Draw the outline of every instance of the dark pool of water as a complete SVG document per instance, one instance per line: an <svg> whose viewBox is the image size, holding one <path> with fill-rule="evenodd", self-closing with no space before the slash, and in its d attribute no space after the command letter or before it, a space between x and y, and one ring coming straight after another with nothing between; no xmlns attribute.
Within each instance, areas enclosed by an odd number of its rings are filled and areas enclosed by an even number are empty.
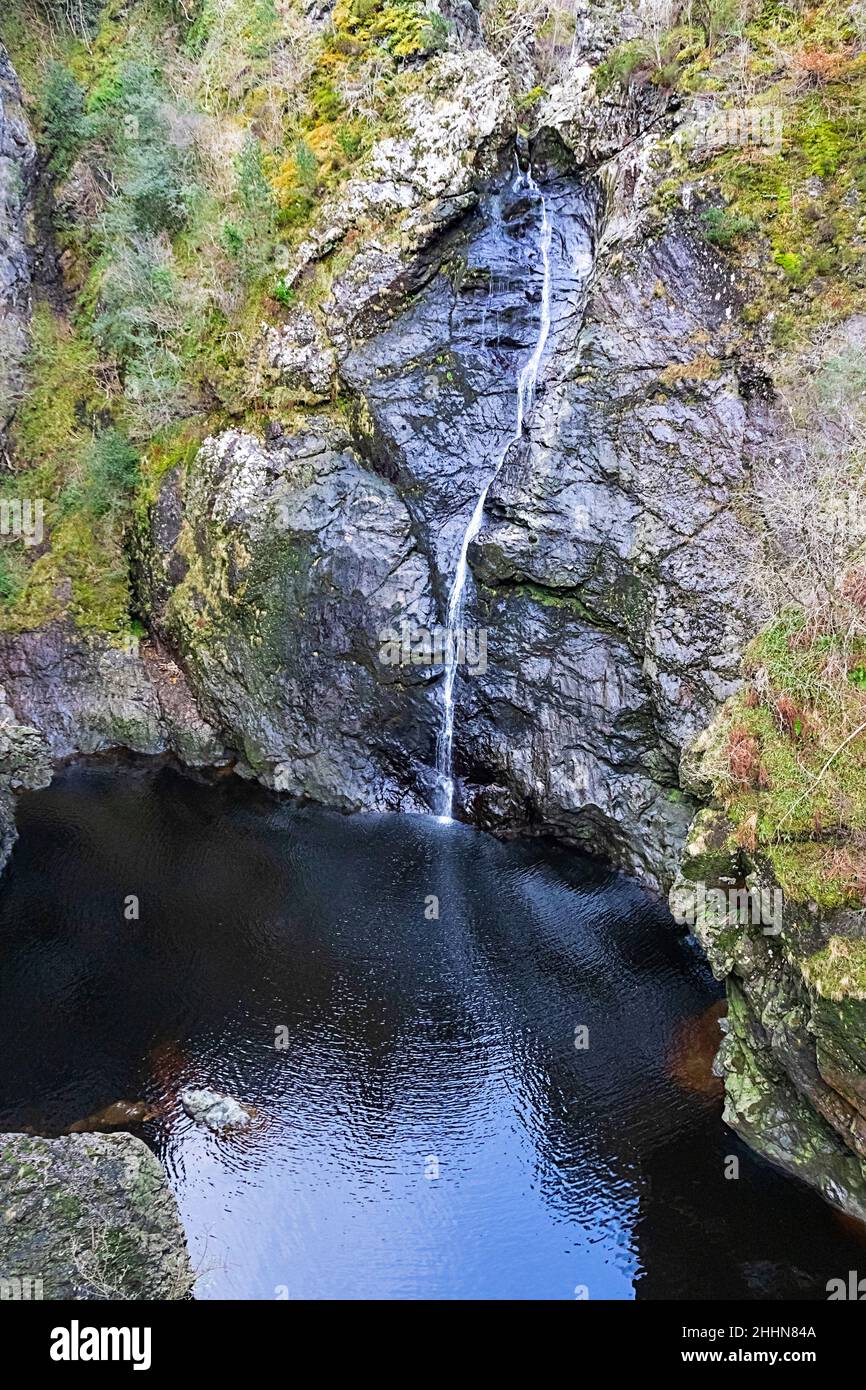
<svg viewBox="0 0 866 1390"><path fill-rule="evenodd" d="M530 843L506 846L465 827L400 816L349 817L292 806L234 780L204 787L164 767L103 767L65 770L49 790L21 798L20 839L0 895L0 1127L58 1131L118 1100L147 1101L158 1114L137 1129L165 1160L200 1273L202 1297L573 1298L580 1285L594 1298L823 1297L826 1280L856 1267L863 1247L818 1198L754 1158L725 1128L701 1057L707 1032L698 1022L719 995L697 953L636 885L579 856ZM254 1129L219 1139L189 1121L176 1098L182 1085L215 1086L258 1108ZM723 1176L729 1153L740 1159L739 1181ZM129 894L139 899L139 920L124 917ZM575 1048L575 1027L588 1028L588 1049Z"/></svg>

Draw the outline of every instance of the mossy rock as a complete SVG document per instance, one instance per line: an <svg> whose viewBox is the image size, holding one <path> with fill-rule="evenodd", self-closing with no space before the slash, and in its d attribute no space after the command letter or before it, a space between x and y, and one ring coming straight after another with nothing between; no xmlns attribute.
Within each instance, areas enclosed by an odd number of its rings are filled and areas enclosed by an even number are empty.
<svg viewBox="0 0 866 1390"><path fill-rule="evenodd" d="M127 1133L69 1135L54 1140L19 1134L0 1135L0 1279L41 1280L41 1297L54 1300L170 1300L190 1297L193 1279L185 1238L173 1196L159 1162L142 1141Z"/></svg>
<svg viewBox="0 0 866 1390"><path fill-rule="evenodd" d="M691 882L715 886L724 880L737 879L743 876L742 854L732 837L732 828L725 811L713 808L704 808L696 816L692 823L681 860L681 876Z"/></svg>

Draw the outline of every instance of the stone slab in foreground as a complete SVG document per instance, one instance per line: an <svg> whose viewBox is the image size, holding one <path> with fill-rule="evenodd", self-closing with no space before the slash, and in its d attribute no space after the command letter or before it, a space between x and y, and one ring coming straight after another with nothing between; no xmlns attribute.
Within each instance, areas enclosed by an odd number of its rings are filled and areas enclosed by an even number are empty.
<svg viewBox="0 0 866 1390"><path fill-rule="evenodd" d="M41 1296L47 1300L162 1300L184 1298L192 1292L193 1276L185 1239L174 1199L160 1164L142 1141L126 1133L68 1135L53 1140L21 1134L0 1134L0 1280L41 1280ZM13 1293L17 1286L13 1283L0 1285Z"/></svg>

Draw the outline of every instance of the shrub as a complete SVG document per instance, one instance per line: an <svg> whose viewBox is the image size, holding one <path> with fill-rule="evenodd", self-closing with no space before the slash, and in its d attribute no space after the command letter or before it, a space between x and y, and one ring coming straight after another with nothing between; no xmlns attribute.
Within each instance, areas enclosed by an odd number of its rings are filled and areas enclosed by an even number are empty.
<svg viewBox="0 0 866 1390"><path fill-rule="evenodd" d="M756 498L765 538L763 553L756 553L748 581L751 592L762 597L762 605L771 615L788 615L781 627L780 649L790 666L792 650L808 649L818 635L827 650L821 661L821 672L811 682L811 699L832 700L834 685L845 683L848 667L863 658L859 648L866 636L866 586L863 557L866 546L866 488L863 475L863 445L866 416L863 387L866 376L866 357L860 349L831 342L812 376L802 371L789 383L780 382L781 395L790 412L794 429L790 442L760 468ZM837 652L838 673L825 671L830 653ZM789 671L786 683L790 692L797 696Z"/></svg>
<svg viewBox="0 0 866 1390"><path fill-rule="evenodd" d="M240 207L237 219L224 224L222 231L223 244L238 265L243 279L249 282L254 281L261 276L271 257L276 229L278 209L277 199L265 172L261 147L252 136L247 136L236 160L236 198Z"/></svg>
<svg viewBox="0 0 866 1390"><path fill-rule="evenodd" d="M451 26L438 12L428 11L419 0L350 0L339 0L332 15L335 28L364 42L378 43L396 58L409 58L434 51L446 45Z"/></svg>
<svg viewBox="0 0 866 1390"><path fill-rule="evenodd" d="M689 10L693 21L701 31L707 48L713 49L721 38L736 34L744 28L744 7L739 0L693 0Z"/></svg>
<svg viewBox="0 0 866 1390"><path fill-rule="evenodd" d="M94 118L94 127L113 151L118 188L133 228L142 232L176 234L185 224L196 189L193 177L188 143L177 143L169 118L169 107L156 71L143 62L131 62L121 65L109 91L100 94L98 108L101 114Z"/></svg>
<svg viewBox="0 0 866 1390"><path fill-rule="evenodd" d="M297 295L296 291L285 283L285 281L278 279L274 284L272 290L273 298L284 307L291 307L297 301Z"/></svg>
<svg viewBox="0 0 866 1390"><path fill-rule="evenodd" d="M247 213L256 216L263 212L268 212L273 206L273 195L263 167L262 151L257 141L252 136L247 136L236 161L237 183L237 193L241 204Z"/></svg>
<svg viewBox="0 0 866 1390"><path fill-rule="evenodd" d="M61 511L82 510L94 517L114 516L126 508L137 483L139 471L139 455L127 438L113 426L96 436L85 454L82 478L65 489L61 499Z"/></svg>
<svg viewBox="0 0 866 1390"><path fill-rule="evenodd" d="M814 86L822 86L829 82L838 80L844 76L849 63L850 55L846 50L830 52L818 46L806 46L796 51L792 59L795 72L808 84Z"/></svg>
<svg viewBox="0 0 866 1390"><path fill-rule="evenodd" d="M175 322L171 312L175 296L175 281L168 249L156 239L130 234L117 240L99 282L99 312L92 325L92 334L103 349L125 363L141 355L149 355Z"/></svg>
<svg viewBox="0 0 866 1390"><path fill-rule="evenodd" d="M113 427L98 435L91 448L87 464L88 503L91 510L98 515L117 510L126 505L137 481L139 464L139 455L125 436Z"/></svg>
<svg viewBox="0 0 866 1390"><path fill-rule="evenodd" d="M773 708L780 730L794 738L798 738L802 736L805 726L805 718L802 712L795 702L788 696L783 694L777 697L774 703Z"/></svg>
<svg viewBox="0 0 866 1390"><path fill-rule="evenodd" d="M757 739L742 727L736 726L729 731L727 749L727 761L730 774L734 781L743 785L753 786L760 778L760 749Z"/></svg>
<svg viewBox="0 0 866 1390"><path fill-rule="evenodd" d="M750 217L724 207L712 207L704 210L700 215L705 239L715 245L728 246L740 237L748 234L755 229L755 221Z"/></svg>
<svg viewBox="0 0 866 1390"><path fill-rule="evenodd" d="M60 63L53 62L48 67L42 101L42 115L41 136L52 174L62 177L74 160L87 134L87 122L84 111L84 92L72 73Z"/></svg>
<svg viewBox="0 0 866 1390"><path fill-rule="evenodd" d="M634 39L617 46L596 68L594 76L596 88L602 95L617 87L623 89L627 88L637 73L649 66L651 59L651 49L644 39Z"/></svg>

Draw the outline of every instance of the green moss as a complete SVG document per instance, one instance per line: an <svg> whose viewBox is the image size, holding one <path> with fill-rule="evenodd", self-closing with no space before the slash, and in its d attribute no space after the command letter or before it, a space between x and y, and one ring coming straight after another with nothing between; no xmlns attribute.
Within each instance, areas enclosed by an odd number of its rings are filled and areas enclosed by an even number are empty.
<svg viewBox="0 0 866 1390"><path fill-rule="evenodd" d="M162 482L166 475L176 467L185 472L191 465L197 454L206 432L206 422L200 416L173 426L157 435L144 454L140 466L140 482L136 499L136 514L141 515L157 500Z"/></svg>
<svg viewBox="0 0 866 1390"><path fill-rule="evenodd" d="M14 439L17 454L27 468L33 468L44 463L54 464L60 454L77 453L88 436L88 421L107 404L107 399L97 391L98 357L92 345L66 321L44 304L37 306L33 316L28 364L28 389L16 418Z"/></svg>
<svg viewBox="0 0 866 1390"><path fill-rule="evenodd" d="M73 1194L66 1192L61 1192L55 1196L52 1204L55 1211L64 1223L73 1224L80 1219L82 1211L82 1204L80 1199Z"/></svg>
<svg viewBox="0 0 866 1390"><path fill-rule="evenodd" d="M607 631L618 631L615 625L592 611L575 590L554 588L538 585L528 580L497 586L495 592L507 598L513 595L526 597L548 609L555 609L574 614L584 622L600 630Z"/></svg>
<svg viewBox="0 0 866 1390"><path fill-rule="evenodd" d="M681 872L684 878L692 882L716 886L725 878L741 877L740 850L732 838L730 824L725 813L713 808L705 808L698 813L691 825L681 861Z"/></svg>

